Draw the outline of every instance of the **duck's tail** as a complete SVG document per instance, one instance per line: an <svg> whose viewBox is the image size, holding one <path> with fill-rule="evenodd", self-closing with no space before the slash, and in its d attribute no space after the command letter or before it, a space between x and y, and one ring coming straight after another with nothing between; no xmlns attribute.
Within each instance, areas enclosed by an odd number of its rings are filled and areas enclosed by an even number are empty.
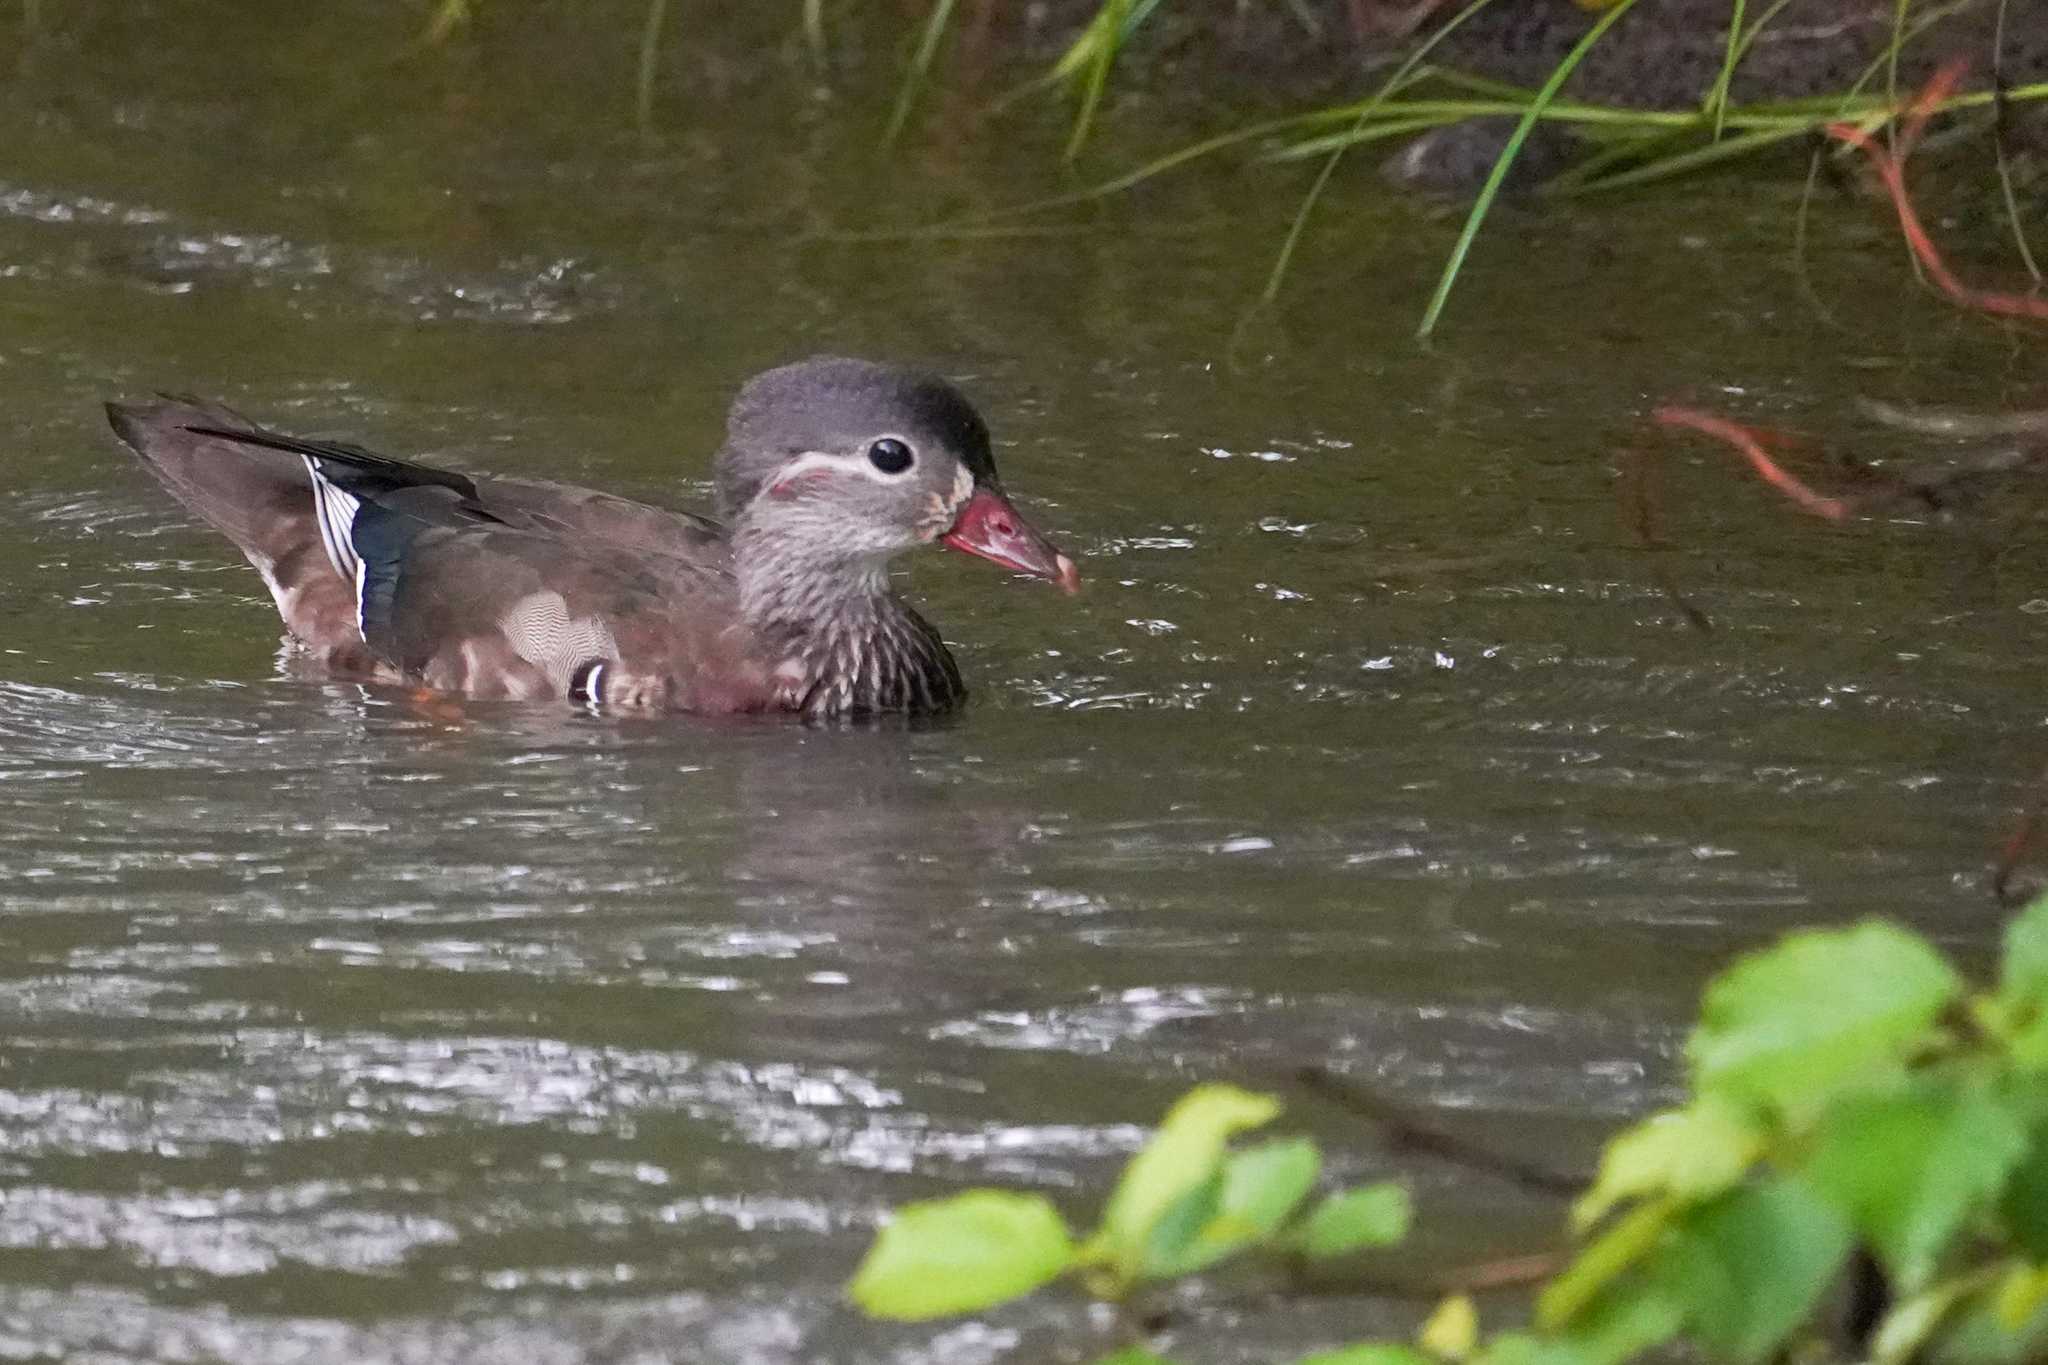
<svg viewBox="0 0 2048 1365"><path fill-rule="evenodd" d="M166 395L157 403L105 405L115 433L182 505L232 540L264 579L289 632L343 668L364 652L353 586L334 569L322 540L313 483L303 461L264 446L235 440L225 433L245 431L262 436L263 430L223 405Z"/></svg>

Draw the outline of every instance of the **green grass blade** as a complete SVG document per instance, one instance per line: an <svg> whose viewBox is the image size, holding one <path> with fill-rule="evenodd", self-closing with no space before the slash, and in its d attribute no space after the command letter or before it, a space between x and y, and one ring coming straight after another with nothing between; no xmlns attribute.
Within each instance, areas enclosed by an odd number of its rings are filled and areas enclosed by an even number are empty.
<svg viewBox="0 0 2048 1365"><path fill-rule="evenodd" d="M1794 221L1793 268L1802 290L1823 323L1838 330L1845 330L1820 294L1812 279L1807 256L1807 246L1810 236L1811 211L1826 148L1816 147L1809 159L1809 166Z"/></svg>
<svg viewBox="0 0 2048 1365"><path fill-rule="evenodd" d="M1767 8L1752 27L1743 34L1731 53L1725 59L1727 68L1731 71L1740 64L1766 28L1788 7L1792 0L1773 0L1772 4Z"/></svg>
<svg viewBox="0 0 2048 1365"><path fill-rule="evenodd" d="M1101 199L1124 191L1185 164L1224 149L1306 124L1327 121L1331 111L1320 110L1278 118L1222 133L1188 145L1113 178L1074 191L955 219L954 227L988 223ZM1354 112L1355 106L1346 106L1344 113Z"/></svg>
<svg viewBox="0 0 2048 1365"><path fill-rule="evenodd" d="M1064 82L1079 76L1094 62L1102 45L1109 40L1111 28L1117 21L1113 11L1118 7L1118 0L1104 0L1088 23L1048 71L1047 76L1051 82Z"/></svg>
<svg viewBox="0 0 2048 1365"><path fill-rule="evenodd" d="M1054 69L1056 76L1072 74L1065 69L1077 50L1088 44L1082 98L1071 133L1063 153L1063 160L1072 161L1085 144L1111 71L1124 45L1157 8L1162 0L1106 0L1082 37Z"/></svg>
<svg viewBox="0 0 2048 1365"><path fill-rule="evenodd" d="M1088 71L1102 43L1112 41L1120 46L1159 4L1161 0L1139 0L1121 22L1119 33L1110 30L1115 17L1109 12L1117 0L1106 1L1050 68L992 100L986 111L989 116L998 115L1029 96L1070 81Z"/></svg>
<svg viewBox="0 0 2048 1365"><path fill-rule="evenodd" d="M1351 128L1351 137L1331 147L1327 157L1296 212L1272 266L1260 298L1270 304L1276 297L1313 211L1328 186L1346 149L1360 138L1367 122L1422 64L1431 51L1465 21L1492 1L1473 0L1415 49L1357 113ZM1382 133L1391 125L1381 124Z"/></svg>
<svg viewBox="0 0 2048 1365"><path fill-rule="evenodd" d="M658 72L660 40L665 21L666 0L649 0L641 39L636 80L636 124L643 132L651 128L655 85Z"/></svg>
<svg viewBox="0 0 2048 1365"><path fill-rule="evenodd" d="M1950 98L1937 107L1937 112L1947 112L1968 108L1981 108L1993 105L1998 97L1996 92L1986 90L1961 93ZM2008 104L2048 99L2048 80L2011 88L2004 91L2003 98Z"/></svg>
<svg viewBox="0 0 2048 1365"><path fill-rule="evenodd" d="M1877 75L1889 69L1893 71L1892 89L1882 100L1882 107L1893 112L1898 108L1895 87L1895 74L1897 54L1921 34L1950 16L1976 7L1982 0L1952 0L1947 4L1934 6L1903 32L1895 32L1893 41L1870 63L1842 97L1845 103L1855 99ZM1901 0L1901 14L1911 0Z"/></svg>
<svg viewBox="0 0 2048 1365"><path fill-rule="evenodd" d="M824 0L803 0L802 13L803 30L806 42L815 62L822 67L829 56L824 23Z"/></svg>
<svg viewBox="0 0 2048 1365"><path fill-rule="evenodd" d="M1905 41L1907 19L1913 0L1895 0L1891 33L1884 56L1886 75L1886 101L1894 107L1898 107L1898 69L1900 53Z"/></svg>
<svg viewBox="0 0 2048 1365"><path fill-rule="evenodd" d="M2000 108L2000 117L1993 136L1997 173L2006 212L2021 259L2029 275L2037 287L2043 283L2043 276L2032 252L2018 204L2006 153L2002 112ZM1994 92L2002 84L2005 24L2007 13L2007 0L1999 0L1994 23L1992 85Z"/></svg>
<svg viewBox="0 0 2048 1365"><path fill-rule="evenodd" d="M1144 164L1133 170L1086 188L1001 210L989 216L1011 216L1092 201L1130 189L1143 182L1201 157L1320 118L1320 114L1306 114L1277 119L1216 135L1188 145Z"/></svg>
<svg viewBox="0 0 2048 1365"><path fill-rule="evenodd" d="M415 48L420 49L436 46L447 40L456 31L473 20L471 0L440 0L430 17L427 26L411 45Z"/></svg>
<svg viewBox="0 0 2048 1365"><path fill-rule="evenodd" d="M1566 197L1638 186L1688 173L1709 165L1751 154L1764 148L1809 134L1805 128L1765 130L1722 139L1685 152L1659 158L1632 169L1586 182L1561 192Z"/></svg>
<svg viewBox="0 0 2048 1365"><path fill-rule="evenodd" d="M1283 0L1284 6L1302 27L1307 34L1314 38L1321 38L1323 31L1321 22L1309 7L1306 0Z"/></svg>
<svg viewBox="0 0 2048 1365"><path fill-rule="evenodd" d="M1702 116L1698 110L1661 110L1554 100L1540 105L1535 94L1516 100L1484 100L1410 99L1390 100L1370 111L1372 116L1407 119L1425 117L1446 123L1468 118L1523 117L1534 107L1542 120L1636 132L1657 128L1688 130L1701 126ZM1806 126L1814 121L1813 115L1731 109L1728 116L1731 126ZM1339 131L1290 145L1270 159L1281 160L1323 152L1351 137L1350 131Z"/></svg>
<svg viewBox="0 0 2048 1365"><path fill-rule="evenodd" d="M1456 118L1439 114L1424 113L1411 117L1392 117L1374 121L1360 129L1292 145L1265 154L1258 159L1268 162L1284 162L1302 160L1319 153L1337 155L1354 146L1378 142L1407 133L1443 127L1461 121Z"/></svg>
<svg viewBox="0 0 2048 1365"><path fill-rule="evenodd" d="M1654 158L1652 154L1674 143L1688 139L1694 130L1658 128L1620 138L1557 175L1543 187L1544 194L1570 194L1583 185L1600 178L1615 167L1631 163L1645 163Z"/></svg>
<svg viewBox="0 0 2048 1365"><path fill-rule="evenodd" d="M1713 119L1713 137L1717 142L1723 136L1729 90L1740 47L1745 11L1745 0L1733 0L1726 47L1722 63L1708 97L1707 108Z"/></svg>
<svg viewBox="0 0 2048 1365"><path fill-rule="evenodd" d="M1124 23L1122 32L1119 39L1119 45L1128 42L1130 37L1150 16L1161 4L1163 0L1136 0Z"/></svg>
<svg viewBox="0 0 2048 1365"><path fill-rule="evenodd" d="M1462 90L1476 95L1513 102L1524 106L1535 94L1532 88L1452 69L1440 69L1433 72L1438 83L1450 89Z"/></svg>
<svg viewBox="0 0 2048 1365"><path fill-rule="evenodd" d="M1122 11L1128 8L1128 0L1106 0L1098 16L1099 23L1090 26L1099 32L1082 79L1082 94L1072 129L1061 158L1069 162L1075 159L1085 142L1116 56L1122 30Z"/></svg>
<svg viewBox="0 0 2048 1365"><path fill-rule="evenodd" d="M1055 81L1068 80L1078 75L1096 60L1105 46L1113 51L1120 48L1159 5L1160 0L1102 0L1101 6L1082 31L1055 63L1048 74Z"/></svg>
<svg viewBox="0 0 2048 1365"><path fill-rule="evenodd" d="M1611 27L1634 7L1636 0L1621 0L1607 9L1550 74L1517 125L1495 163L1463 227L1418 328L1418 337L1425 338L1432 334L1473 243L1531 129L1574 70Z"/></svg>
<svg viewBox="0 0 2048 1365"><path fill-rule="evenodd" d="M947 28L957 0L934 0L910 66L899 89L897 100L882 140L885 149L894 146L906 124L927 77Z"/></svg>

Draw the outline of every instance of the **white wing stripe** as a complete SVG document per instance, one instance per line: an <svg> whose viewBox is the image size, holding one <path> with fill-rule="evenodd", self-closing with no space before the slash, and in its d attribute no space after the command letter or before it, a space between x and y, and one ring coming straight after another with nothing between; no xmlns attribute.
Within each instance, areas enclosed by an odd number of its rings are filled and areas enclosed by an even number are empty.
<svg viewBox="0 0 2048 1365"><path fill-rule="evenodd" d="M320 470L313 457L303 456L314 494L314 510L325 553L335 572L346 580L359 583L361 576L361 563L352 543L353 522L360 504L358 499L332 483Z"/></svg>
<svg viewBox="0 0 2048 1365"><path fill-rule="evenodd" d="M360 505L360 500L334 484L322 473L314 457L301 455L312 485L315 520L327 559L334 571L353 586L359 634L366 639L365 606L366 565L355 550L352 541L353 522Z"/></svg>

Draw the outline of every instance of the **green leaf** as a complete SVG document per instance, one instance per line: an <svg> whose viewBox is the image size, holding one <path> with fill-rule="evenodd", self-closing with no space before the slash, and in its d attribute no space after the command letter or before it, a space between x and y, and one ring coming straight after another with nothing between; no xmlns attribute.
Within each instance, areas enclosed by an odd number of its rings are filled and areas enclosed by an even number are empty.
<svg viewBox="0 0 2048 1365"><path fill-rule="evenodd" d="M1176 1199L1156 1218L1148 1232L1137 1274L1145 1278L1165 1278L1191 1271L1206 1263L1199 1242L1203 1229L1213 1223L1221 1206L1223 1175L1220 1170Z"/></svg>
<svg viewBox="0 0 2048 1365"><path fill-rule="evenodd" d="M1823 1120L1804 1172L1814 1189L1845 1212L1873 1246L1905 1294L1918 1290L1937 1266L1942 1251L1975 1213L1992 1202L2025 1152L2028 1138L2022 1126L1982 1088L1927 1084L1898 1094L1852 1098L1835 1107Z"/></svg>
<svg viewBox="0 0 2048 1365"><path fill-rule="evenodd" d="M1307 1137L1267 1141L1231 1154L1224 1163L1224 1184L1220 1217L1260 1238L1271 1234L1296 1210L1313 1186L1322 1166L1318 1146Z"/></svg>
<svg viewBox="0 0 2048 1365"><path fill-rule="evenodd" d="M1573 1205L1573 1224L1582 1232L1624 1200L1668 1194L1688 1203L1716 1195L1736 1185L1761 1153L1764 1138L1743 1113L1708 1096L1686 1108L1655 1115L1616 1137L1606 1146L1594 1186Z"/></svg>
<svg viewBox="0 0 2048 1365"><path fill-rule="evenodd" d="M1069 1269L1076 1253L1059 1212L1043 1197L983 1188L945 1199L905 1205L881 1230L848 1288L853 1301L872 1317L900 1320L921 1320L976 1311L1026 1295Z"/></svg>
<svg viewBox="0 0 2048 1365"><path fill-rule="evenodd" d="M2000 988L1996 998L1982 1002L2007 1021L2009 1054L2020 1068L2033 1071L2048 1069L2048 894L2036 899L2008 924L2005 934Z"/></svg>
<svg viewBox="0 0 2048 1365"><path fill-rule="evenodd" d="M1476 1306L1469 1295L1460 1293L1447 1296L1430 1315L1417 1331L1417 1344L1433 1355L1453 1360L1462 1360L1471 1355L1478 1345L1480 1326Z"/></svg>
<svg viewBox="0 0 2048 1365"><path fill-rule="evenodd" d="M1345 1347L1300 1358L1295 1365L1441 1365L1434 1358L1414 1349L1402 1345L1368 1343Z"/></svg>
<svg viewBox="0 0 2048 1365"><path fill-rule="evenodd" d="M1174 1104L1151 1141L1129 1161L1104 1211L1103 1222L1083 1253L1092 1260L1109 1262L1117 1281L1127 1286L1143 1271L1154 1224L1178 1198L1217 1175L1227 1141L1236 1133L1268 1123L1280 1111L1278 1100L1227 1085L1211 1084L1198 1087Z"/></svg>
<svg viewBox="0 0 2048 1365"><path fill-rule="evenodd" d="M1682 1309L1657 1284L1638 1277L1606 1291L1566 1329L1539 1337L1509 1333L1495 1337L1470 1365L1624 1365L1670 1340L1681 1330L1684 1321Z"/></svg>
<svg viewBox="0 0 2048 1365"><path fill-rule="evenodd" d="M1580 1251L1571 1264L1544 1287L1537 1300L1536 1321L1544 1330L1555 1333L1577 1321L1609 1284L1644 1258L1658 1244L1679 1208L1675 1200L1664 1198L1636 1206Z"/></svg>
<svg viewBox="0 0 2048 1365"><path fill-rule="evenodd" d="M1290 1240L1310 1258L1329 1258L1365 1249L1396 1244L1406 1237L1412 1217L1412 1204L1405 1189L1389 1181L1342 1191L1327 1197L1312 1211Z"/></svg>
<svg viewBox="0 0 2048 1365"><path fill-rule="evenodd" d="M1582 1353L1579 1347L1571 1343L1541 1338L1529 1333L1508 1333L1493 1338L1482 1352L1473 1358L1472 1365L1597 1365L1593 1358Z"/></svg>
<svg viewBox="0 0 2048 1365"><path fill-rule="evenodd" d="M1997 1289L1965 1299L1940 1320L1933 1347L1924 1358L1970 1365L2037 1365L2048 1356L2048 1313L2038 1310L2019 1325L2002 1320Z"/></svg>
<svg viewBox="0 0 2048 1365"><path fill-rule="evenodd" d="M2048 1069L2048 1005L2038 1008L2029 1007L2021 1015L2017 1026L2012 1028L2008 1041L2009 1053L2015 1065L2023 1071L2039 1072Z"/></svg>
<svg viewBox="0 0 2048 1365"><path fill-rule="evenodd" d="M1573 1323L1570 1329L1553 1338L1555 1346L1570 1350L1573 1360L1581 1365L1622 1365L1671 1340L1683 1327L1683 1311L1660 1286L1637 1280L1613 1288Z"/></svg>
<svg viewBox="0 0 2048 1365"><path fill-rule="evenodd" d="M1683 1310L1694 1335L1709 1351L1743 1362L1768 1356L1813 1310L1853 1243L1849 1222L1803 1183L1783 1177L1745 1186L1713 1202L1688 1210L1655 1260L1655 1277L1664 1294Z"/></svg>
<svg viewBox="0 0 2048 1365"><path fill-rule="evenodd" d="M1267 1238L1291 1215L1310 1190L1320 1170L1321 1158L1315 1143L1303 1137L1262 1143L1228 1155L1214 1184L1215 1196L1203 1212L1203 1219L1184 1239L1177 1228L1167 1240L1161 1237L1168 1224L1177 1221L1181 1201L1170 1208L1155 1225L1143 1273L1152 1278L1191 1273L1213 1264L1241 1248Z"/></svg>
<svg viewBox="0 0 2048 1365"><path fill-rule="evenodd" d="M1118 1351L1111 1355L1098 1358L1093 1365L1173 1365L1168 1359L1157 1355L1141 1347L1131 1346Z"/></svg>
<svg viewBox="0 0 2048 1365"><path fill-rule="evenodd" d="M1870 1356L1875 1365L1904 1365L1918 1357L1923 1347L1960 1300L1982 1288L1973 1277L1959 1277L1935 1285L1896 1304L1878 1325L1870 1339Z"/></svg>
<svg viewBox="0 0 2048 1365"><path fill-rule="evenodd" d="M1999 1325L2010 1331L2020 1330L2048 1301L2048 1269L2040 1266L2014 1265L2004 1273L1995 1291L1993 1306Z"/></svg>
<svg viewBox="0 0 2048 1365"><path fill-rule="evenodd" d="M2000 1211L2014 1244L2035 1260L2048 1261L2048 1127L2037 1127L2032 1131L2025 1155L2015 1166L2001 1200Z"/></svg>
<svg viewBox="0 0 2048 1365"><path fill-rule="evenodd" d="M2001 971L2000 993L2008 1003L2048 1006L2048 894L2032 902L2007 925L2004 937L2004 952Z"/></svg>
<svg viewBox="0 0 2048 1365"><path fill-rule="evenodd" d="M1896 1065L1960 991L1962 983L1947 962L1920 938L1892 925L1871 921L1847 930L1797 933L1767 951L1743 959L1707 987L1698 1026L1688 1044L1696 1090L1746 1104L1767 1104L1798 1114L1824 1108L1840 1087L1864 1081L1881 1068Z"/></svg>

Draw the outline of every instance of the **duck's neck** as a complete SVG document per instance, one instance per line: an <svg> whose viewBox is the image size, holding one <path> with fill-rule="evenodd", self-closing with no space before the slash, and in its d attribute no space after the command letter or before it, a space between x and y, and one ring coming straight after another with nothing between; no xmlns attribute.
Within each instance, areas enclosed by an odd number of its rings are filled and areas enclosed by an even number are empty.
<svg viewBox="0 0 2048 1365"><path fill-rule="evenodd" d="M783 666L795 674L792 690L806 714L825 717L870 713L941 711L960 703L966 693L957 668L937 633L888 586L886 558L817 552L802 542L741 521L733 536L733 562L743 619L784 654Z"/></svg>

